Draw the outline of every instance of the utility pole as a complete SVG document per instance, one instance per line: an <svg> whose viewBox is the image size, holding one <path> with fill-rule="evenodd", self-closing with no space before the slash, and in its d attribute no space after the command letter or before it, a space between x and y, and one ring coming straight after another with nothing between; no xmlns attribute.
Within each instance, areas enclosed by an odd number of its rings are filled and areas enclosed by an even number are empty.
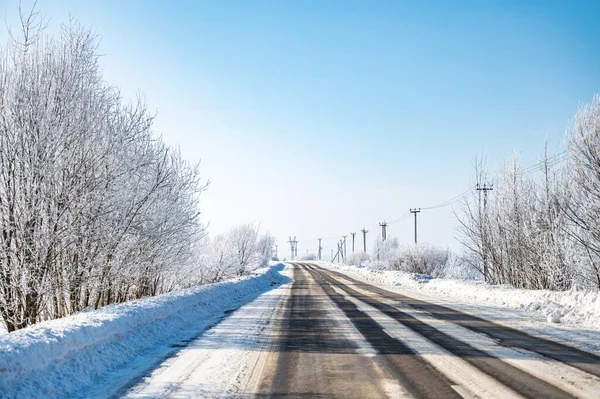
<svg viewBox="0 0 600 399"><path fill-rule="evenodd" d="M384 221L384 222L378 224L382 227L382 241L386 241L386 230L388 223Z"/></svg>
<svg viewBox="0 0 600 399"><path fill-rule="evenodd" d="M421 212L421 209L419 208L412 209L411 207L410 212L411 213L413 213L415 218L414 232L414 236L415 244L417 244L417 214Z"/></svg>
<svg viewBox="0 0 600 399"><path fill-rule="evenodd" d="M279 245L275 244L275 256L278 260L278 246Z"/></svg>
<svg viewBox="0 0 600 399"><path fill-rule="evenodd" d="M347 255L346 239L347 235L343 235L343 254L344 262L345 262Z"/></svg>
<svg viewBox="0 0 600 399"><path fill-rule="evenodd" d="M356 252L355 251L355 237L356 233L354 232L349 233L352 235L352 253Z"/></svg>
<svg viewBox="0 0 600 399"><path fill-rule="evenodd" d="M341 238L340 240L337 244L338 248L338 251L336 257L340 263L344 262L343 253L343 241Z"/></svg>
<svg viewBox="0 0 600 399"><path fill-rule="evenodd" d="M291 256L291 260L294 260L295 254L296 245L297 243L295 235L293 239L292 238L290 235L288 243L290 244Z"/></svg>
<svg viewBox="0 0 600 399"><path fill-rule="evenodd" d="M363 247L365 254L366 252L366 235L368 232L369 231L365 229L367 228L362 227L364 228L360 231L363 233Z"/></svg>
<svg viewBox="0 0 600 399"><path fill-rule="evenodd" d="M479 202L481 207L481 192L485 193L484 194L484 199L483 212L484 212L482 224L483 228L482 235L482 251L484 274L484 281L488 283L488 263L487 254L488 250L487 233L487 197L488 191L493 191L493 184L488 185L484 183L482 187L478 182L475 189L478 191L479 197Z"/></svg>
<svg viewBox="0 0 600 399"><path fill-rule="evenodd" d="M333 249L331 249L331 260L332 258L331 262L333 262L333 257L334 259L333 254Z"/></svg>
<svg viewBox="0 0 600 399"><path fill-rule="evenodd" d="M322 239L323 238L319 238L318 241L319 241L318 250L318 260L321 260L321 253L322 249L323 249L321 245Z"/></svg>
<svg viewBox="0 0 600 399"><path fill-rule="evenodd" d="M294 237L294 244L295 256L297 259L298 255L298 240L297 242L296 237Z"/></svg>

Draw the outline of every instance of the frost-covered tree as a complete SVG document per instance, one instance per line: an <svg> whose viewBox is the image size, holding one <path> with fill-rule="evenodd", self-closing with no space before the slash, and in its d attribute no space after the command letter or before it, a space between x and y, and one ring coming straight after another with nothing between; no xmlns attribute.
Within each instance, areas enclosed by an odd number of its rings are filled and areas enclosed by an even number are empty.
<svg viewBox="0 0 600 399"><path fill-rule="evenodd" d="M573 274L576 267L576 253L565 229L566 223L565 209L573 204L566 188L567 179L563 169L557 166L556 157L549 157L546 148L542 160L533 167L522 169L517 154L502 169L495 180L494 189L489 196L487 207L481 204L482 193L478 191L465 199L461 212L458 216L461 225L459 230L465 249L465 261L483 275L486 261L489 281L493 283L510 284L518 287L536 289L568 289L575 280ZM476 172L479 180L486 175L478 165Z"/></svg>
<svg viewBox="0 0 600 399"><path fill-rule="evenodd" d="M258 239L256 247L261 259L259 264L262 266L266 266L271 259L272 259L274 255L274 250L273 250L276 241L274 236L269 233L265 233Z"/></svg>
<svg viewBox="0 0 600 399"><path fill-rule="evenodd" d="M10 332L45 319L61 317L91 306L95 307L164 292L177 285L177 266L189 261L192 245L204 231L198 220L197 197L203 189L195 166L184 161L177 150L167 147L152 131L152 118L140 98L131 103L124 102L119 92L104 82L98 63L97 38L75 23L64 26L58 38L44 36L34 16L24 15L22 34L0 49L0 314Z"/></svg>
<svg viewBox="0 0 600 399"><path fill-rule="evenodd" d="M596 95L590 105L583 106L576 115L574 124L570 128L568 136L568 148L570 157L568 171L569 191L569 201L565 207L569 223L569 232L581 252L581 262L586 266L579 272L590 277L598 288L600 288L600 96Z"/></svg>

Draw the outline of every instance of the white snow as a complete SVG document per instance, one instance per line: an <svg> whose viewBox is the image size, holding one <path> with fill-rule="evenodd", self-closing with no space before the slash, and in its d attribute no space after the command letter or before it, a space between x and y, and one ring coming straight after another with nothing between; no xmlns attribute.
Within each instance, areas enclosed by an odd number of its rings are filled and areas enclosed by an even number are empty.
<svg viewBox="0 0 600 399"><path fill-rule="evenodd" d="M227 398L234 397L247 386L254 375L260 375L261 369L260 364L271 348L272 339L276 333L274 329L274 321L277 317L277 313L282 309L289 291L290 285L284 285L263 294L249 303L241 307L224 320L203 334L183 349L174 357L166 360L150 375L137 384L126 393L125 398L155 398L222 397ZM290 278L293 270L288 266L282 273Z"/></svg>
<svg viewBox="0 0 600 399"><path fill-rule="evenodd" d="M600 329L600 291L583 290L575 288L567 291L533 290L519 289L505 285L491 285L484 282L437 278L398 271L373 269L360 266L350 266L321 262L321 266L346 273L351 276L362 278L366 281L418 292L443 298L451 298L464 300L479 304L497 305L505 307L523 310L531 314L542 317L550 323L567 323L589 328Z"/></svg>
<svg viewBox="0 0 600 399"><path fill-rule="evenodd" d="M251 275L230 281L198 287L82 313L66 318L41 323L13 333L0 335L0 390L3 398L56 398L70 396L85 396L86 387L105 383L109 375L112 380L121 371L143 373L175 351L170 346L178 340L193 339L223 317L224 312L238 307L280 284L291 280L280 273L284 264L257 270Z"/></svg>

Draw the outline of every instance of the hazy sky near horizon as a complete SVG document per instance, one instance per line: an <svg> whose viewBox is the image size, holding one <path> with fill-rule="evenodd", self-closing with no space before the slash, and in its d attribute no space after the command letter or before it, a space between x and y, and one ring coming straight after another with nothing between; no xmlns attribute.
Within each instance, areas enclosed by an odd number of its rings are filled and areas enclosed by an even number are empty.
<svg viewBox="0 0 600 399"><path fill-rule="evenodd" d="M179 146L185 158L201 162L202 176L212 182L201 200L202 219L212 234L221 233L236 224L254 221L277 237L281 254L288 257L287 236L298 236L300 253L316 250L316 237L335 237L368 227L368 246L380 232L378 222L394 220L413 207L428 207L454 197L473 184L473 161L477 155L486 157L492 171L515 152L522 154L525 167L536 162L548 135L552 151L558 152L568 123L581 103L589 102L600 89L600 1L324 1L61 1L39 0L38 9L49 17L52 31L71 14L99 36L105 81L119 87L126 99L142 92L150 109L156 111L155 130L169 144ZM419 213L419 240L458 249L452 206ZM388 235L411 243L413 231L412 218L389 226ZM9 25L15 25L18 3L0 0ZM324 242L326 255L335 241ZM2 42L7 42L6 30L1 31Z"/></svg>

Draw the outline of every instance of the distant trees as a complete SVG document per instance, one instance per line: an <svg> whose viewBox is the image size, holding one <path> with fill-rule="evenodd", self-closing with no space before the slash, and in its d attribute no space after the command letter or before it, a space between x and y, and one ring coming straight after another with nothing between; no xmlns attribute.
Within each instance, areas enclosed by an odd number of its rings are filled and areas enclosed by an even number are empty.
<svg viewBox="0 0 600 399"><path fill-rule="evenodd" d="M403 271L409 273L425 274L437 277L442 277L446 276L447 271L454 259L449 249L443 248L429 244L423 243L416 245L410 244L401 246L396 238L388 239L384 241L379 237L375 242L372 254L368 256L362 252L352 254L348 259L348 264L354 264L367 263L370 267Z"/></svg>
<svg viewBox="0 0 600 399"><path fill-rule="evenodd" d="M177 267L191 260L192 244L204 233L198 219L197 197L203 189L196 166L184 161L177 150L168 147L152 133L152 118L140 98L126 105L116 89L104 84L98 64L97 41L89 32L75 24L64 26L58 39L46 38L33 31L32 18L24 18L23 35L0 50L0 314L9 332L20 329L40 320L61 317L88 307L97 307L164 292L177 285ZM248 256L240 253L238 272L247 264Z"/></svg>
<svg viewBox="0 0 600 399"><path fill-rule="evenodd" d="M596 95L592 104L584 107L576 114L575 122L570 128L566 140L567 152L552 157L545 151L543 159L533 167L523 169L516 154L504 167L494 181L494 191L489 197L487 208L482 205L480 192L476 192L464 201L462 211L459 216L461 239L465 246L466 260L483 275L486 263L490 282L510 284L518 287L538 289L567 289L575 284L600 287L600 102ZM477 183L482 184L490 181L483 171L482 164L476 166Z"/></svg>
<svg viewBox="0 0 600 399"><path fill-rule="evenodd" d="M258 226L253 223L234 226L229 232L210 238L206 238L200 245L198 256L198 264L190 272L190 281L195 284L219 282L231 277L240 276L258 266L266 266L273 256L273 250L275 238L267 232L260 236Z"/></svg>

